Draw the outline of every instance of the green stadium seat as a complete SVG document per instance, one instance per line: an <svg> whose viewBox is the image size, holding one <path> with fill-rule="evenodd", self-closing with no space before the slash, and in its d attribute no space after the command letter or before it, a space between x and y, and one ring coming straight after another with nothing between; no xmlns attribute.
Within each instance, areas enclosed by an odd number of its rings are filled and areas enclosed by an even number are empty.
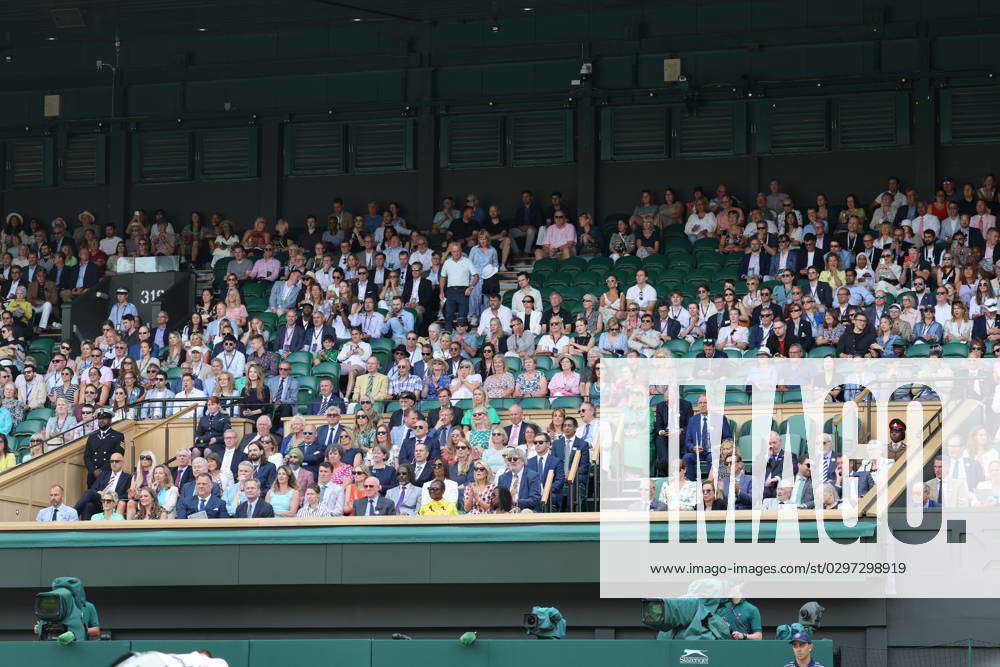
<svg viewBox="0 0 1000 667"><path fill-rule="evenodd" d="M537 368L540 370L549 370L553 368L554 362L553 357L542 355L540 355L535 358Z"/></svg>
<svg viewBox="0 0 1000 667"><path fill-rule="evenodd" d="M42 407L43 408L37 408L30 411L25 415L25 419L32 420L39 420L46 421L53 416L55 413L54 409Z"/></svg>
<svg viewBox="0 0 1000 667"><path fill-rule="evenodd" d="M942 348L943 357L962 358L968 357L969 353L969 347L966 343L953 342L945 344Z"/></svg>
<svg viewBox="0 0 1000 667"><path fill-rule="evenodd" d="M51 355L51 354L56 342L54 338L38 338L31 341L28 346L28 354L33 354L37 352L43 352Z"/></svg>
<svg viewBox="0 0 1000 667"><path fill-rule="evenodd" d="M690 345L686 340L680 339L676 339L667 342L663 346L671 352L675 356L683 356L690 350Z"/></svg>
<svg viewBox="0 0 1000 667"><path fill-rule="evenodd" d="M294 362L291 364L292 370L292 374L298 376L311 376L312 372L312 368L311 364L307 363L299 362Z"/></svg>
<svg viewBox="0 0 1000 667"><path fill-rule="evenodd" d="M904 357L909 358L925 358L929 357L930 349L931 346L927 344L913 344L905 350Z"/></svg>
<svg viewBox="0 0 1000 667"><path fill-rule="evenodd" d="M544 410L550 407L548 399L539 397L531 397L527 398L516 399L517 404L524 410Z"/></svg>
<svg viewBox="0 0 1000 667"><path fill-rule="evenodd" d="M33 435L44 429L47 421L32 419L25 419L16 427L12 433L13 436L28 435Z"/></svg>
<svg viewBox="0 0 1000 667"><path fill-rule="evenodd" d="M175 367L167 369L166 373L167 379L171 381L181 379L182 375L182 371L180 367Z"/></svg>
<svg viewBox="0 0 1000 667"><path fill-rule="evenodd" d="M299 374L294 376L299 382L300 389L304 388L308 389L314 393L318 392L318 387L320 378L312 375L303 375Z"/></svg>
<svg viewBox="0 0 1000 667"><path fill-rule="evenodd" d="M340 364L337 362L323 362L313 367L313 376L318 377L330 377L336 382L340 376Z"/></svg>
<svg viewBox="0 0 1000 667"><path fill-rule="evenodd" d="M298 363L309 364L311 365L312 361L312 354L307 351L296 351L287 355L284 360L294 364Z"/></svg>
<svg viewBox="0 0 1000 667"><path fill-rule="evenodd" d="M818 346L809 351L809 358L823 358L831 356L836 358L836 348L832 346Z"/></svg>
<svg viewBox="0 0 1000 667"><path fill-rule="evenodd" d="M375 338L368 341L373 351L380 350L391 351L396 345L395 341L391 338Z"/></svg>
<svg viewBox="0 0 1000 667"><path fill-rule="evenodd" d="M583 400L581 397L558 397L552 400L551 407L554 409L559 408L575 410L579 408Z"/></svg>

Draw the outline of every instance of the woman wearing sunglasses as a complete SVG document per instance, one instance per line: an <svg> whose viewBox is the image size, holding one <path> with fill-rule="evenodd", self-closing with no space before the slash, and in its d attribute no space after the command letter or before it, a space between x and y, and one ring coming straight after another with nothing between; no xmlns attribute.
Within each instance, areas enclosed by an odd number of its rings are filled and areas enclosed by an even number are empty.
<svg viewBox="0 0 1000 667"><path fill-rule="evenodd" d="M467 514L484 514L489 512L495 486L493 472L489 465L481 461L476 461L472 467L473 480L466 484L463 497L464 509Z"/></svg>

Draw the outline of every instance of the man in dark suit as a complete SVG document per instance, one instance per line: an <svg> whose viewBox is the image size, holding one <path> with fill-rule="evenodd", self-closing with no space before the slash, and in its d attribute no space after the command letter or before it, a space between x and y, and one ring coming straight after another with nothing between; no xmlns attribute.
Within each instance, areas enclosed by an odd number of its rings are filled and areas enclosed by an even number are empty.
<svg viewBox="0 0 1000 667"><path fill-rule="evenodd" d="M246 496L246 501L240 503L237 507L232 518L273 518L275 514L272 506L264 500L260 498L260 484L258 480L254 479L247 479L243 485L243 490Z"/></svg>
<svg viewBox="0 0 1000 667"><path fill-rule="evenodd" d="M332 380L328 378L322 378L319 383L319 392L309 405L309 414L314 415L326 415L329 407L338 407L342 412L346 411L346 407L342 397L334 391L334 385Z"/></svg>
<svg viewBox="0 0 1000 667"><path fill-rule="evenodd" d="M733 488L735 510L752 509L752 476L744 473L744 464L740 455L735 452L723 462L726 474L721 477L721 486L722 500L728 504L729 500L730 486Z"/></svg>
<svg viewBox="0 0 1000 667"><path fill-rule="evenodd" d="M563 497L565 481L565 462L550 451L550 441L547 433L541 432L534 436L533 442L535 450L535 455L528 459L525 467L536 475L541 486L545 486L550 470L553 475L553 479L550 491L550 499L553 508L562 509L564 502Z"/></svg>
<svg viewBox="0 0 1000 667"><path fill-rule="evenodd" d="M586 488L590 463L590 444L582 438L576 436L578 424L575 417L565 417L563 428L563 435L554 440L551 446L554 454L564 461L564 465L568 473L577 451L581 452L578 472L576 480Z"/></svg>
<svg viewBox="0 0 1000 667"><path fill-rule="evenodd" d="M414 473L413 484L418 487L422 487L427 482L433 479L432 463L430 459L430 449L426 442L418 445L413 445L413 458L412 465L414 469ZM402 463L408 463L407 460Z"/></svg>
<svg viewBox="0 0 1000 667"><path fill-rule="evenodd" d="M520 251L526 254L531 254L533 250L538 231L545 223L542 209L534 199L533 193L529 190L524 190L521 194L521 205L515 211L511 228L509 232L512 241L520 247Z"/></svg>
<svg viewBox="0 0 1000 667"><path fill-rule="evenodd" d="M212 477L206 473L198 476L195 481L195 495L188 497L182 497L177 501L176 510L177 519L187 519L191 514L204 513L207 518L229 518L225 502L220 498L212 494Z"/></svg>
<svg viewBox="0 0 1000 667"><path fill-rule="evenodd" d="M807 267L807 281L803 286L803 294L811 296L816 302L821 304L827 308L831 306L833 301L833 294L832 289L828 283L819 281L820 270L813 266Z"/></svg>
<svg viewBox="0 0 1000 667"><path fill-rule="evenodd" d="M781 437L778 433L771 431L769 437L769 450L763 479L764 489L763 494L764 498L776 497L777 488L783 473L785 457L785 451ZM792 451L789 472L789 480L796 474L798 467L797 455Z"/></svg>
<svg viewBox="0 0 1000 667"><path fill-rule="evenodd" d="M175 458L176 465L169 467L175 487L179 490L188 482L194 481L193 471L190 466L191 462L191 452L187 449L182 449L177 451Z"/></svg>
<svg viewBox="0 0 1000 667"><path fill-rule="evenodd" d="M409 463L416 464L416 455L417 447L421 445L426 446L428 453L428 460L432 461L440 456L440 445L437 439L430 436L428 426L426 421L421 419L415 422L412 429L413 435L404 439L400 447L398 454L398 461L401 463Z"/></svg>
<svg viewBox="0 0 1000 667"><path fill-rule="evenodd" d="M811 234L806 234L803 239L803 246L799 251L799 257L797 263L799 277L808 277L808 268L816 268L818 277L819 272L823 270L823 258L825 253L821 249L817 248L816 243L815 235Z"/></svg>
<svg viewBox="0 0 1000 667"><path fill-rule="evenodd" d="M712 428L711 424L712 418L709 414L707 396L701 394L697 401L697 413L690 417L685 434L685 453L682 457L686 467L685 475L687 479L692 480L696 479L699 462L711 462L711 453L712 441L711 432ZM723 416L721 420L722 439L733 439L732 429L728 421Z"/></svg>
<svg viewBox="0 0 1000 667"><path fill-rule="evenodd" d="M439 402L441 406L449 406L451 402L451 393L449 388L441 388L439 391ZM428 422L436 427L439 421L442 408L434 408L427 413L427 418ZM450 405L453 416L452 424L460 424L464 416L464 410L456 405Z"/></svg>
<svg viewBox="0 0 1000 667"><path fill-rule="evenodd" d="M342 410L338 406L334 405L326 409L324 414L328 422L316 430L316 443L325 449L329 447L339 444L339 438L345 427L341 423Z"/></svg>
<svg viewBox="0 0 1000 667"><path fill-rule="evenodd" d="M665 385L663 395L664 400L655 407L653 428L654 432L657 470L659 475L667 475L669 436L671 427L669 385ZM693 414L693 408L690 402L682 398L678 398L678 412L676 425L681 451L683 453L685 434L690 419ZM714 349L714 344L710 347Z"/></svg>
<svg viewBox="0 0 1000 667"><path fill-rule="evenodd" d="M851 216L848 221L848 229L842 234L837 236L836 239L840 244L841 248L849 253L853 258L863 250L863 235L860 229L860 220L855 216ZM871 255L868 260L872 260Z"/></svg>
<svg viewBox="0 0 1000 667"><path fill-rule="evenodd" d="M274 465L262 458L262 448L256 443L252 443L247 446L246 452L247 458L254 467L254 477L261 482L261 491L266 495L274 482L276 475L276 469Z"/></svg>
<svg viewBox="0 0 1000 667"><path fill-rule="evenodd" d="M292 352L301 350L305 341L305 331L298 320L297 313L293 310L289 310L285 312L286 320L285 324L279 328L273 340L273 348L279 355L284 356Z"/></svg>
<svg viewBox="0 0 1000 667"><path fill-rule="evenodd" d="M96 285L99 279L99 267L90 261L90 254L88 248L80 248L78 255L79 259L78 264L73 271L70 278L70 288L63 291L61 295L64 302L71 301L74 297L78 296L88 289Z"/></svg>
<svg viewBox="0 0 1000 667"><path fill-rule="evenodd" d="M409 270L404 278L402 295L405 307L415 309L419 315L418 326L418 333L425 333L428 325L435 319L439 306L436 293L430 280L422 276L423 266L421 262L415 261L410 264Z"/></svg>
<svg viewBox="0 0 1000 667"><path fill-rule="evenodd" d="M378 287L373 280L370 280L369 269L362 267L357 270L357 279L351 288L352 292L357 300L361 302L370 297L378 301Z"/></svg>
<svg viewBox="0 0 1000 667"><path fill-rule="evenodd" d="M510 490L514 505L521 509L539 510L541 490L539 478L532 469L526 468L524 458L519 449L515 448L508 448L504 451L507 462L507 470L499 476L498 485Z"/></svg>
<svg viewBox="0 0 1000 667"><path fill-rule="evenodd" d="M322 310L315 310L312 314L310 326L304 332L303 348L315 355L323 348L323 339L328 337L336 341L336 334L333 328L325 323L325 316Z"/></svg>
<svg viewBox="0 0 1000 667"><path fill-rule="evenodd" d="M523 418L523 411L519 404L514 404L507 410L507 416L511 424L503 428L506 434L506 441L508 445L513 446L526 444L525 429L526 423Z"/></svg>
<svg viewBox="0 0 1000 667"><path fill-rule="evenodd" d="M745 280L748 275L755 275L763 277L770 276L770 256L763 249L760 241L755 235L750 242L750 246L742 257L738 275L741 280Z"/></svg>
<svg viewBox="0 0 1000 667"><path fill-rule="evenodd" d="M229 462L229 467L234 480L238 478L237 472L239 464L246 459L246 455L238 445L238 437L235 431L231 429L227 429L223 434L222 441L210 446L208 448L218 456L224 467L228 456Z"/></svg>
<svg viewBox="0 0 1000 667"><path fill-rule="evenodd" d="M132 479L131 475L123 471L124 457L122 453L116 452L111 454L109 461L110 469L102 471L90 487L82 496L75 506L78 515L81 520L89 520L91 516L101 511L102 507L100 493L106 491L113 492L118 500L124 500Z"/></svg>
<svg viewBox="0 0 1000 667"><path fill-rule="evenodd" d="M355 516L396 515L395 505L388 499L379 494L381 487L379 480L375 476L371 476L364 480L363 486L365 497L356 499L353 506Z"/></svg>
<svg viewBox="0 0 1000 667"><path fill-rule="evenodd" d="M992 298L987 298L982 307L982 315L973 318L972 338L977 338L984 341L995 341L1000 340L1000 315L998 315L998 305L996 299Z"/></svg>

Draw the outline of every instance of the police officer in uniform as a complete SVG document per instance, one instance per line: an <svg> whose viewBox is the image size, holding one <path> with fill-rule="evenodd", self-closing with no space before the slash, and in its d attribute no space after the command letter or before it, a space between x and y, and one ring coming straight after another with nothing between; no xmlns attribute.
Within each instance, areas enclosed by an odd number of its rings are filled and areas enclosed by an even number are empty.
<svg viewBox="0 0 1000 667"><path fill-rule="evenodd" d="M116 452L124 455L124 438L123 434L111 428L112 411L107 408L103 408L98 411L98 429L88 436L84 454L84 463L88 470L87 483L88 488L103 470L110 469L109 460L111 455Z"/></svg>
<svg viewBox="0 0 1000 667"><path fill-rule="evenodd" d="M784 665L784 667L823 667L821 663L812 659L811 653L813 649L813 645L810 635L805 632L798 632L793 635L790 641L795 658Z"/></svg>

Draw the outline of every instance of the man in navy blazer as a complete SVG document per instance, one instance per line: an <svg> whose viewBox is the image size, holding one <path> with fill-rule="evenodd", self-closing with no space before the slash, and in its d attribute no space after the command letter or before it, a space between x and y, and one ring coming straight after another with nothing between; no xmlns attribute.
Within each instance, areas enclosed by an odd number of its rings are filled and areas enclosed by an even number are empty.
<svg viewBox="0 0 1000 667"><path fill-rule="evenodd" d="M741 280L745 280L751 272L751 261L755 259L756 263L754 274L762 277L769 276L770 257L767 252L762 249L760 240L755 236L750 242L750 247L746 253L742 257L738 275Z"/></svg>
<svg viewBox="0 0 1000 667"><path fill-rule="evenodd" d="M656 405L654 412L654 426L656 462L657 469L662 476L667 474L669 439L668 431L671 425L671 420L669 412L669 385L666 385L663 394L664 401ZM682 398L678 398L678 412L677 427L679 431L679 441L682 447L685 446L685 433L694 410L690 402Z"/></svg>
<svg viewBox="0 0 1000 667"><path fill-rule="evenodd" d="M396 511L395 506L392 501L380 495L381 485L377 477L370 476L363 483L365 497L356 499L353 504L354 516L396 515Z"/></svg>
<svg viewBox="0 0 1000 667"><path fill-rule="evenodd" d="M732 473L721 478L721 484L722 500L727 503L729 502L730 487L736 482L733 490L735 510L752 509L752 476L744 473L744 464L739 454L734 453L723 462L727 473L734 466Z"/></svg>
<svg viewBox="0 0 1000 667"><path fill-rule="evenodd" d="M441 456L440 452L441 448L437 438L428 433L428 426L425 420L420 419L413 425L413 435L402 442L397 456L399 463L415 463L416 447L420 444L424 444L427 448L429 461L432 461Z"/></svg>
<svg viewBox="0 0 1000 667"><path fill-rule="evenodd" d="M343 399L334 389L334 385L332 380L328 378L324 378L319 381L318 393L315 397L309 404L309 414L314 415L325 415L329 407L334 406L340 409L341 413L346 412L346 406Z"/></svg>
<svg viewBox="0 0 1000 667"><path fill-rule="evenodd" d="M230 469L234 480L238 478L237 473L239 463L246 459L245 453L238 447L239 439L235 431L231 429L227 429L223 434L222 441L209 446L209 449L217 455L223 463L226 459L227 449L231 449L230 460Z"/></svg>
<svg viewBox="0 0 1000 667"><path fill-rule="evenodd" d="M186 519L191 515L201 512L205 512L206 518L230 518L225 503L218 497L212 494L212 477L206 473L197 476L195 482L195 495L190 497L182 497L177 501L176 510L177 519Z"/></svg>
<svg viewBox="0 0 1000 667"><path fill-rule="evenodd" d="M783 474L785 449L781 437L778 433L771 431L769 437L769 450L763 480L764 485L763 498L776 497L777 488ZM789 479L793 478L798 469L797 454L791 453L790 475Z"/></svg>
<svg viewBox="0 0 1000 667"><path fill-rule="evenodd" d="M110 469L102 471L76 504L75 508L80 520L87 520L102 509L100 493L105 490L113 491L118 499L124 500L133 476L123 471L124 455L115 451L109 458Z"/></svg>
<svg viewBox="0 0 1000 667"><path fill-rule="evenodd" d="M528 509L535 511L539 511L541 490L539 478L534 471L526 467L524 458L519 449L510 447L504 449L504 454L507 461L508 470L501 474L498 481L499 486L509 489L514 500L514 505L523 510ZM514 488L515 478L518 485Z"/></svg>
<svg viewBox="0 0 1000 667"><path fill-rule="evenodd" d="M990 330L996 329L1000 329L1000 316L997 312L997 301L993 298L987 298L982 307L983 314L974 318L973 319L972 337L988 342L997 340L998 332L990 332Z"/></svg>
<svg viewBox="0 0 1000 667"><path fill-rule="evenodd" d="M233 514L233 518L273 518L275 514L272 506L264 500L260 498L260 483L255 479L247 479L243 485L243 490L246 496L246 501L240 503Z"/></svg>
<svg viewBox="0 0 1000 667"><path fill-rule="evenodd" d="M790 240L787 235L782 234L777 237L777 249L773 255L770 255L769 262L770 275L777 276L780 271L787 270L796 276L799 266L799 256L798 252L790 247Z"/></svg>
<svg viewBox="0 0 1000 667"><path fill-rule="evenodd" d="M563 508L563 491L565 483L564 461L550 451L550 441L547 433L541 432L534 436L533 442L535 449L535 455L529 458L525 466L528 470L534 472L538 478L540 486L544 487L550 470L553 474L553 480L550 492L551 505L558 509Z"/></svg>
<svg viewBox="0 0 1000 667"><path fill-rule="evenodd" d="M286 321L284 325L278 328L276 335L272 341L274 351L283 356L289 353L301 350L305 341L305 330L299 322L296 311L293 309L285 312Z"/></svg>
<svg viewBox="0 0 1000 667"><path fill-rule="evenodd" d="M590 460L590 444L582 438L576 437L577 425L577 420L572 417L564 418L563 435L552 442L552 451L556 456L564 461L564 465L567 473L577 450L581 451L580 462L576 480L586 489Z"/></svg>
<svg viewBox="0 0 1000 667"><path fill-rule="evenodd" d="M817 302L828 308L832 306L833 300L833 292L831 287L828 282L819 281L820 270L813 266L806 268L807 274L807 281L801 285L804 295L812 296Z"/></svg>
<svg viewBox="0 0 1000 667"><path fill-rule="evenodd" d="M686 478L690 480L696 480L698 461L711 462L711 448L712 444L711 431L711 417L708 413L708 405L707 396L701 394L697 401L697 413L690 418L685 435L685 448L686 452L682 457L686 466ZM722 421L722 439L733 439L732 429L728 421L723 416Z"/></svg>
<svg viewBox="0 0 1000 667"><path fill-rule="evenodd" d="M248 445L246 449L247 461L248 459L255 469L254 477L261 482L261 491L266 495L274 482L276 477L276 469L274 465L262 458L262 450L259 444L255 442Z"/></svg>

